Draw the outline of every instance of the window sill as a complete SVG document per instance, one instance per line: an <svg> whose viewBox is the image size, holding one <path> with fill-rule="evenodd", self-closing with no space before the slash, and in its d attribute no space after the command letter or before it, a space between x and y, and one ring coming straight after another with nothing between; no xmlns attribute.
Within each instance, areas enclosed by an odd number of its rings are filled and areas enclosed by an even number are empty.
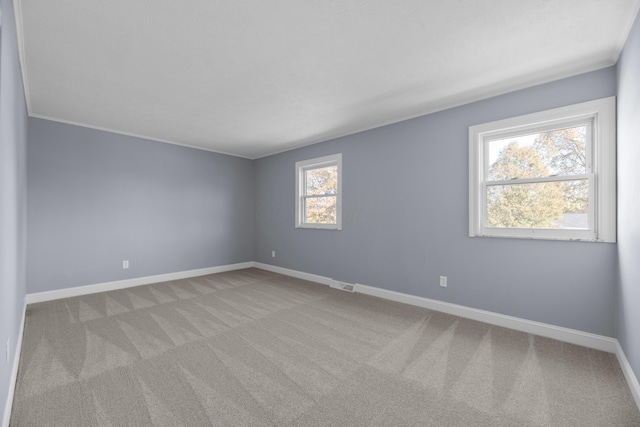
<svg viewBox="0 0 640 427"><path fill-rule="evenodd" d="M471 235L470 238L487 238L510 239L533 240L561 241L570 242L604 243L616 243L616 241L607 241L602 239L592 238L567 237L555 236L542 235L536 236L525 236L507 235L485 234L478 234L476 235Z"/></svg>
<svg viewBox="0 0 640 427"><path fill-rule="evenodd" d="M315 225L301 224L300 224L295 226L296 229L309 229L322 230L326 230L341 231L341 227L340 227L336 225L325 225L319 224Z"/></svg>

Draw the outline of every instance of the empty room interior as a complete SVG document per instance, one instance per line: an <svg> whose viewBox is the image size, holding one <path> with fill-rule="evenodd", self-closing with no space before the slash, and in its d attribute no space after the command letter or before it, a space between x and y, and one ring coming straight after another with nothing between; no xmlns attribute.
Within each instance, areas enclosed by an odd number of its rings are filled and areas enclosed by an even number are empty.
<svg viewBox="0 0 640 427"><path fill-rule="evenodd" d="M315 1L232 2L0 0L0 403L3 426L238 425L275 426L640 426L640 8L640 0L533 0L365 2Z"/></svg>

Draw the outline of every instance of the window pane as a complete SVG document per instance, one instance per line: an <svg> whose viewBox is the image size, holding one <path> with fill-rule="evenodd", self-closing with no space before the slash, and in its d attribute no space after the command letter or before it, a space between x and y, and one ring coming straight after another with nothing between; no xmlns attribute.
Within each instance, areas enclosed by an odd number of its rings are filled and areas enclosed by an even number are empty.
<svg viewBox="0 0 640 427"><path fill-rule="evenodd" d="M491 227L512 228L540 228L563 229L588 229L588 180L583 180L520 184L499 185L487 187L487 226Z"/></svg>
<svg viewBox="0 0 640 427"><path fill-rule="evenodd" d="M337 165L327 167L314 169L305 171L305 175L306 195L331 194L337 194Z"/></svg>
<svg viewBox="0 0 640 427"><path fill-rule="evenodd" d="M330 224L336 224L336 196L328 196L326 197L313 197L305 199L304 214L304 223Z"/></svg>
<svg viewBox="0 0 640 427"><path fill-rule="evenodd" d="M561 176L587 174L586 139L587 125L579 126L547 131L534 134L517 136L488 142L489 158L488 180L507 180L519 178L527 178L544 177L556 175Z"/></svg>

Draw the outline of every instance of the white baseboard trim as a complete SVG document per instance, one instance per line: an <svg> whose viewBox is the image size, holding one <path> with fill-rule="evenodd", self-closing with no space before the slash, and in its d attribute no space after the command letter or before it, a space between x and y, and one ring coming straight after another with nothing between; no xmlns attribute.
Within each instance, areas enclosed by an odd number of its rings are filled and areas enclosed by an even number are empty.
<svg viewBox="0 0 640 427"><path fill-rule="evenodd" d="M318 283L329 286L331 279L327 277L298 271L285 268L262 263L254 262L253 267L276 273L309 281Z"/></svg>
<svg viewBox="0 0 640 427"><path fill-rule="evenodd" d="M4 427L9 427L10 420L16 384L21 353L26 313L26 300L23 306L23 312L19 331L15 347L14 357L9 386L2 425Z"/></svg>
<svg viewBox="0 0 640 427"><path fill-rule="evenodd" d="M640 384L618 340L616 340L616 354L620 365L628 385L634 398L634 399L640 411Z"/></svg>
<svg viewBox="0 0 640 427"><path fill-rule="evenodd" d="M614 338L529 320L488 311L416 296L356 283L354 291L360 293L450 314L465 318L557 340L598 350L616 354L625 377L638 407L640 410L640 385L630 365L618 340ZM253 267L322 284L328 286L332 279L327 277L257 262L253 262Z"/></svg>
<svg viewBox="0 0 640 427"><path fill-rule="evenodd" d="M450 314L527 333L543 336L561 341L616 354L622 370L637 405L640 410L640 384L628 361L624 352L617 339L501 314L384 289L356 283L354 291L360 293ZM16 347L9 391L2 426L8 427L17 377L23 336L27 304L125 288L167 281L254 267L268 271L329 286L332 279L327 277L257 262L245 262L236 264L137 278L26 295L21 324Z"/></svg>
<svg viewBox="0 0 640 427"><path fill-rule="evenodd" d="M356 283L354 292L361 293L385 299L425 308L519 331L529 333L611 353L617 353L617 340L613 338L529 320L464 306L397 292ZM326 285L330 284L331 278L262 263L254 262L254 267L273 272L319 283Z"/></svg>
<svg viewBox="0 0 640 427"><path fill-rule="evenodd" d="M135 278L82 286L51 291L27 294L25 303L29 304L90 294L100 292L104 292L166 281L177 280L193 277L254 267L254 262L248 262L184 271L158 275Z"/></svg>
<svg viewBox="0 0 640 427"><path fill-rule="evenodd" d="M458 316L527 333L529 333L611 353L616 353L616 339L608 337L534 321L454 304L378 288L360 284L356 284L355 291L361 293L425 308Z"/></svg>

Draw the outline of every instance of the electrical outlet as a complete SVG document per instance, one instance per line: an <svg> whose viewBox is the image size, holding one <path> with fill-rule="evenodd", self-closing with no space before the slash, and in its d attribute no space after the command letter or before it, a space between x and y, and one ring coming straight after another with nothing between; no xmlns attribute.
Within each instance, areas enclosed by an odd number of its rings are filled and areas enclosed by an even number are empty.
<svg viewBox="0 0 640 427"><path fill-rule="evenodd" d="M276 253L274 249L273 251L272 249L271 255L274 259L276 257Z"/></svg>
<svg viewBox="0 0 640 427"><path fill-rule="evenodd" d="M447 277L445 276L440 276L440 286L443 287L447 287Z"/></svg>
<svg viewBox="0 0 640 427"><path fill-rule="evenodd" d="M123 260L122 263L122 268L124 269L128 269L129 267L129 261L127 260Z"/></svg>

